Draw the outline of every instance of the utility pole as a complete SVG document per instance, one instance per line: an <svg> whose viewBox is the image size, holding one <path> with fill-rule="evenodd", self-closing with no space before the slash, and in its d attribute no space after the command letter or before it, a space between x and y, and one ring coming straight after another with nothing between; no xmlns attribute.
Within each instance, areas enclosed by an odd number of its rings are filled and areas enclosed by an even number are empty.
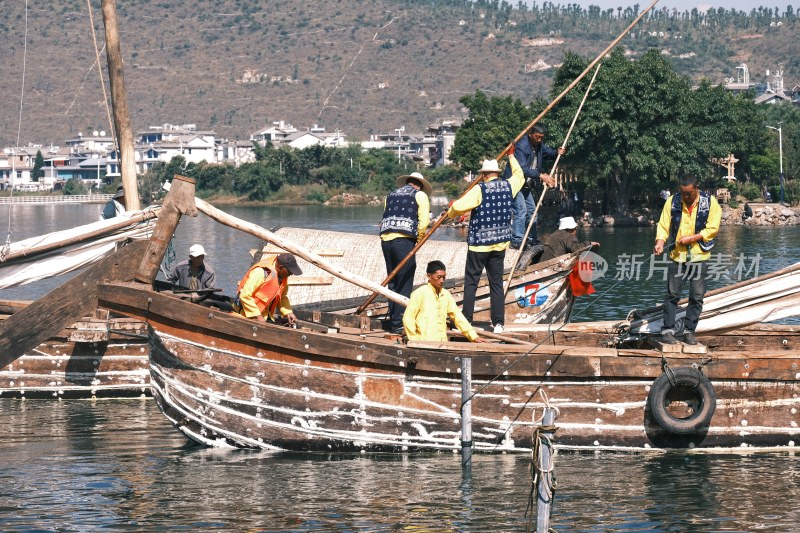
<svg viewBox="0 0 800 533"><path fill-rule="evenodd" d="M779 199L781 206L784 202L784 174L783 169L782 146L782 122L778 122L778 127L766 126L767 128L772 129L777 131L779 135L779 173L780 193L780 197Z"/></svg>

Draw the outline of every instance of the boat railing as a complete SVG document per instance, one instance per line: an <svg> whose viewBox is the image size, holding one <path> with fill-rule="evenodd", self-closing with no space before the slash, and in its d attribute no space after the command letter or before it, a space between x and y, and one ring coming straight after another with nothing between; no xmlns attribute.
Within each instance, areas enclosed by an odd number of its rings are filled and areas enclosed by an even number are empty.
<svg viewBox="0 0 800 533"><path fill-rule="evenodd" d="M6 197L0 197L0 204L23 203L43 204L60 203L104 203L112 198L113 194L90 194L86 195L63 195L41 196L29 196L25 195Z"/></svg>

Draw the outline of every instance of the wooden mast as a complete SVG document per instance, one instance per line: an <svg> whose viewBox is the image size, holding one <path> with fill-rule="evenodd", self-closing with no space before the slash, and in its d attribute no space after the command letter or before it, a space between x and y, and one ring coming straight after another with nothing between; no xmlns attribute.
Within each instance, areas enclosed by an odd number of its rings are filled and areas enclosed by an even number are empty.
<svg viewBox="0 0 800 533"><path fill-rule="evenodd" d="M125 193L125 206L127 211L137 211L141 209L137 184L133 135L128 110L128 104L124 81L123 66L117 22L115 0L102 0L102 6L106 43L108 69L115 129L119 143L122 183Z"/></svg>

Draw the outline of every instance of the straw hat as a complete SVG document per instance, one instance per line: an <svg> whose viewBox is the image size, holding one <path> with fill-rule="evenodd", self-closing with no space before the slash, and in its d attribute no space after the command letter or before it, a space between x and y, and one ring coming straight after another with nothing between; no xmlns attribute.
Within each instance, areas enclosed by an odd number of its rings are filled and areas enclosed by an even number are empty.
<svg viewBox="0 0 800 533"><path fill-rule="evenodd" d="M399 176L396 181L396 187L402 187L407 183L409 179L415 179L419 181L422 185L422 191L430 197L432 194L432 185L424 178L422 174L418 172L411 173L413 174L403 176Z"/></svg>
<svg viewBox="0 0 800 533"><path fill-rule="evenodd" d="M559 223L559 230L569 230L577 228L577 224L573 217L569 216L570 217L566 217L560 218Z"/></svg>
<svg viewBox="0 0 800 533"><path fill-rule="evenodd" d="M493 172L500 173L498 162L493 159L488 159L483 161L481 169L478 171L481 173L486 173Z"/></svg>

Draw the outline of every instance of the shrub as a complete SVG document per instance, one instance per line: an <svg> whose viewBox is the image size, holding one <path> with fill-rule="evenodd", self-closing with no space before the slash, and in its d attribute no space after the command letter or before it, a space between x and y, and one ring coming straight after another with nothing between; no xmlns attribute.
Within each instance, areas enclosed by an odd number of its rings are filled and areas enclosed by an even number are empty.
<svg viewBox="0 0 800 533"><path fill-rule="evenodd" d="M739 190L739 194L741 195L749 201L753 201L761 197L762 192L758 185L754 183L746 183L740 185Z"/></svg>
<svg viewBox="0 0 800 533"><path fill-rule="evenodd" d="M63 188L63 195L83 195L88 194L88 190L81 179L75 178L66 181Z"/></svg>

